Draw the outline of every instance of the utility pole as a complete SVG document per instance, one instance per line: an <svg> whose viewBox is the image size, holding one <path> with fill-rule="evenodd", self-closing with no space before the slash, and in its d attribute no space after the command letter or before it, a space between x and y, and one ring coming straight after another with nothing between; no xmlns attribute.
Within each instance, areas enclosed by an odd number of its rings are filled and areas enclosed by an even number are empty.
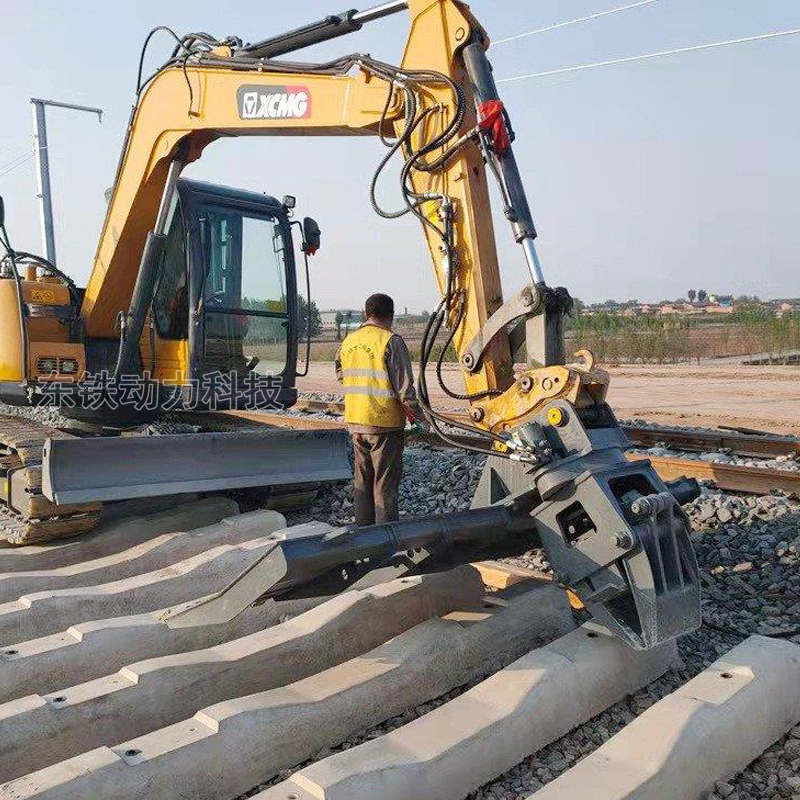
<svg viewBox="0 0 800 800"><path fill-rule="evenodd" d="M40 212L42 239L45 256L54 265L56 260L55 252L54 229L50 179L45 107L50 106L93 113L97 114L100 122L102 122L103 109L36 98L29 98L32 106L34 149L36 158L38 186L38 191L37 195L40 201Z"/></svg>

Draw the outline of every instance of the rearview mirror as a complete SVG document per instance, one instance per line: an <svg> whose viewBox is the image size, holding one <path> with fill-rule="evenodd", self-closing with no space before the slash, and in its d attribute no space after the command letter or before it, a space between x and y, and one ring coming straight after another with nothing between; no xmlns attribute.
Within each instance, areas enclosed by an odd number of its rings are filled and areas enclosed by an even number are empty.
<svg viewBox="0 0 800 800"><path fill-rule="evenodd" d="M2 196L0 196L0 226L1 228L4 224L4 202Z"/></svg>
<svg viewBox="0 0 800 800"><path fill-rule="evenodd" d="M303 221L303 251L309 255L314 255L320 247L321 239L321 232L317 223L313 218L305 217Z"/></svg>

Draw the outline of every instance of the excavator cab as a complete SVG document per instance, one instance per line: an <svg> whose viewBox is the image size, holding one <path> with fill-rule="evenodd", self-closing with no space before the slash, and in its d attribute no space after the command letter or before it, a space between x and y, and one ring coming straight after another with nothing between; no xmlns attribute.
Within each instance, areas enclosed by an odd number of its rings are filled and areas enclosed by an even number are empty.
<svg viewBox="0 0 800 800"><path fill-rule="evenodd" d="M213 410L287 408L296 402L298 342L304 335L308 351L310 296L306 299L304 315L298 297L295 251L304 253L307 294L310 290L307 258L320 247L319 225L308 216L302 224L291 220L295 198L277 199L268 195L180 178L168 206L163 238L154 264L152 292L138 306L143 322L140 337L131 343L132 358L121 367L122 338L85 335L78 315L83 291L45 259L22 252L0 263L0 312L9 323L0 348L0 397L4 402L60 405L65 416L102 421L108 427L131 425L169 409ZM142 398L138 403L122 402L122 398Z"/></svg>
<svg viewBox="0 0 800 800"><path fill-rule="evenodd" d="M294 404L299 334L306 321L300 318L290 208L283 202L266 195L181 178L170 207L163 252L153 295L149 324L139 346L144 366L152 365L152 375L157 381L187 386L193 408L284 408Z"/></svg>

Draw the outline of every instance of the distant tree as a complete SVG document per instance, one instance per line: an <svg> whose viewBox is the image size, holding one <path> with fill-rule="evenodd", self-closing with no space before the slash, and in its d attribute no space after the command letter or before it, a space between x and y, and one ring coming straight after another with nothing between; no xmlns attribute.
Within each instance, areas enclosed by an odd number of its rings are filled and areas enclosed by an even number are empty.
<svg viewBox="0 0 800 800"><path fill-rule="evenodd" d="M341 328L343 320L343 316L341 312L337 311L335 315L336 337L337 341L341 340Z"/></svg>
<svg viewBox="0 0 800 800"><path fill-rule="evenodd" d="M299 337L305 337L308 335L307 326L309 319L308 310L308 303L304 297L298 296L299 316L298 324L299 332ZM320 313L314 300L312 300L310 306L310 335L313 337L320 333L322 326L322 321Z"/></svg>
<svg viewBox="0 0 800 800"><path fill-rule="evenodd" d="M704 289L700 289L697 294L697 298L699 302L704 302L708 299L708 294L706 290Z"/></svg>
<svg viewBox="0 0 800 800"><path fill-rule="evenodd" d="M423 320L427 320L430 316L430 313L426 310L421 311L421 316Z"/></svg>
<svg viewBox="0 0 800 800"><path fill-rule="evenodd" d="M694 303L696 296L697 298L697 293L695 289L691 289L687 291L687 296L690 303Z"/></svg>

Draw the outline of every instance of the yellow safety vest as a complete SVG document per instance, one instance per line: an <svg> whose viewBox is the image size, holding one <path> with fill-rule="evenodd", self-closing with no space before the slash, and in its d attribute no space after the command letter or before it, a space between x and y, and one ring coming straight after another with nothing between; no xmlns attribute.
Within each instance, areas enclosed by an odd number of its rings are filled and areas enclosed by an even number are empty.
<svg viewBox="0 0 800 800"><path fill-rule="evenodd" d="M345 421L349 423L397 429L405 426L405 412L393 389L385 363L385 353L393 332L374 325L365 325L346 337L341 346L341 361L343 381L345 389Z"/></svg>

